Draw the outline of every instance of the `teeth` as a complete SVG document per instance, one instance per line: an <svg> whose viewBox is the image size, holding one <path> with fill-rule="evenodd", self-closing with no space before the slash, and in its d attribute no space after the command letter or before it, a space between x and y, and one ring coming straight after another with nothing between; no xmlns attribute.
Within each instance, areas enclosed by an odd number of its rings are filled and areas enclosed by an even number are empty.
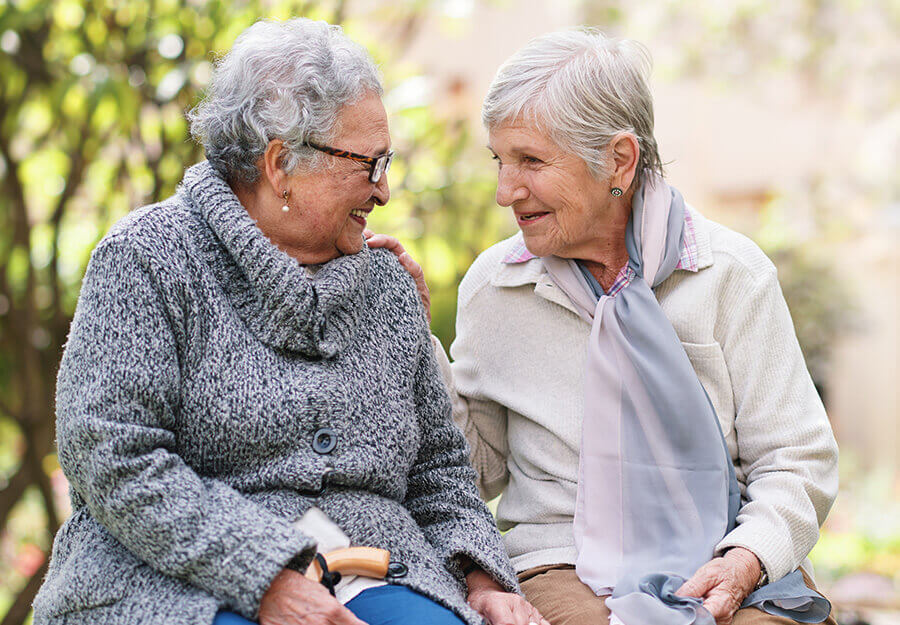
<svg viewBox="0 0 900 625"><path fill-rule="evenodd" d="M363 210L359 209L355 209L351 210L350 215L363 218L366 218L367 214L367 212Z"/></svg>
<svg viewBox="0 0 900 625"><path fill-rule="evenodd" d="M522 216L522 220L532 220L537 219L537 218L542 216L542 214L531 214L533 215L528 215Z"/></svg>

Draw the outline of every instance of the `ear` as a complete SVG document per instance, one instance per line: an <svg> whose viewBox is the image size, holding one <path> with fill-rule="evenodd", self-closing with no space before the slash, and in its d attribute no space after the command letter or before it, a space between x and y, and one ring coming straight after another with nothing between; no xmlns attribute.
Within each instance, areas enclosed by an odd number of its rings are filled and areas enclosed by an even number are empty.
<svg viewBox="0 0 900 625"><path fill-rule="evenodd" d="M287 175L281 167L281 157L286 148L281 139L272 139L268 144L262 157L261 170L263 174L263 178L262 182L267 183L272 189L275 195L281 198L285 189L287 189Z"/></svg>
<svg viewBox="0 0 900 625"><path fill-rule="evenodd" d="M618 133L612 140L609 145L610 154L613 160L614 167L610 181L611 187L617 187L627 190L633 182L639 160L640 150L637 138L631 133Z"/></svg>

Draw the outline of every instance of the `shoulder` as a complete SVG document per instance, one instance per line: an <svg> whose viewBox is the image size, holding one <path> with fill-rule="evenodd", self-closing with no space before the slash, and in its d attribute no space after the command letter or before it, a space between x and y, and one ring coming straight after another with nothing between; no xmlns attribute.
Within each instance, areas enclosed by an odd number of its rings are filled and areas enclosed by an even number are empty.
<svg viewBox="0 0 900 625"><path fill-rule="evenodd" d="M89 274L114 274L135 284L143 280L164 291L182 293L184 288L191 280L191 251L196 230L195 218L176 195L160 202L135 209L114 224L92 252L88 269Z"/></svg>
<svg viewBox="0 0 900 625"><path fill-rule="evenodd" d="M776 267L759 246L752 239L721 224L705 217L693 210L692 214L700 245L708 245L708 252L711 256L713 272L724 280L740 282L748 287L756 287L777 278Z"/></svg>
<svg viewBox="0 0 900 625"><path fill-rule="evenodd" d="M421 309L421 303L413 278L400 263L396 255L387 249L381 248L369 249L370 283L376 297L390 301L392 306L401 314L409 314L416 310Z"/></svg>
<svg viewBox="0 0 900 625"><path fill-rule="evenodd" d="M404 275L404 274L412 280L400 263L396 255L386 248L369 248L370 265L374 273L397 279Z"/></svg>
<svg viewBox="0 0 900 625"><path fill-rule="evenodd" d="M184 247L184 240L190 236L191 224L196 220L188 208L183 203L177 194L162 201L135 209L114 224L97 246L95 253L106 248L127 248L148 261L157 259L176 260L171 257Z"/></svg>
<svg viewBox="0 0 900 625"><path fill-rule="evenodd" d="M493 245L479 254L467 271L459 286L459 302L461 306L469 300L479 291L490 284L503 266L503 261L513 248L521 242L521 234L516 234Z"/></svg>

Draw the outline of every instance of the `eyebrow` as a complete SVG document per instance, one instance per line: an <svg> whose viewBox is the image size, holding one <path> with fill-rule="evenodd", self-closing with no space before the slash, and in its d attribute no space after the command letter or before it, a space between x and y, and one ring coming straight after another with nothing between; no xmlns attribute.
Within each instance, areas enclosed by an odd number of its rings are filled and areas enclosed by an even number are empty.
<svg viewBox="0 0 900 625"><path fill-rule="evenodd" d="M541 150L538 150L527 147L522 147L516 146L509 149L510 153L514 155L528 154L529 155L536 155L541 154ZM495 155L497 155L496 151L489 145L486 145L487 149L488 149Z"/></svg>

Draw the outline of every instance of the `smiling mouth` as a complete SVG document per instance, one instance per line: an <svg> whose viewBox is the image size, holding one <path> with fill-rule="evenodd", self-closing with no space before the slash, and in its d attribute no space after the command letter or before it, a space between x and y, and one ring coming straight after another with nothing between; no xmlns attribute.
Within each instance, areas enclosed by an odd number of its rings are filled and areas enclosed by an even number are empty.
<svg viewBox="0 0 900 625"><path fill-rule="evenodd" d="M535 212L531 213L517 214L517 221L521 223L527 223L536 221L549 214L549 212Z"/></svg>
<svg viewBox="0 0 900 625"><path fill-rule="evenodd" d="M363 226L366 226L366 220L367 216L370 211L362 209L354 209L350 211L350 217Z"/></svg>

